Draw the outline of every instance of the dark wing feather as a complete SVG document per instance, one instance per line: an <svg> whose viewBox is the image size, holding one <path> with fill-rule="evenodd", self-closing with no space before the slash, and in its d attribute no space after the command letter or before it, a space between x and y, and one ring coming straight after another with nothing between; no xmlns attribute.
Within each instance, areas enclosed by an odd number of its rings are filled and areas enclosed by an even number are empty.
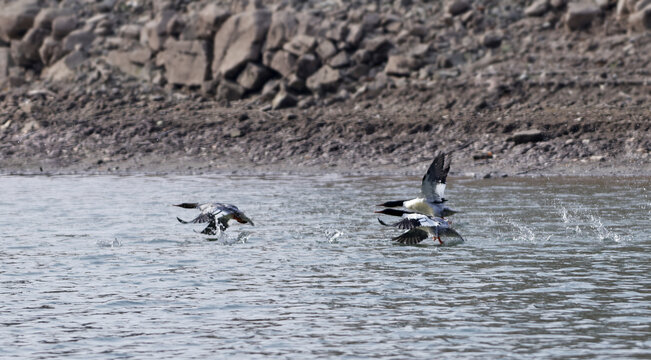
<svg viewBox="0 0 651 360"><path fill-rule="evenodd" d="M186 208L190 209L199 207L199 204L197 203L183 203L179 204L173 205L174 206L185 208Z"/></svg>
<svg viewBox="0 0 651 360"><path fill-rule="evenodd" d="M418 228L414 228L406 232L399 236L391 239L401 244L409 245L413 245L417 244L426 239L429 235L426 231Z"/></svg>
<svg viewBox="0 0 651 360"><path fill-rule="evenodd" d="M450 168L449 157L446 165L446 155L444 152L440 152L433 160L422 180L421 189L422 195L429 200L436 202L442 202L445 188L446 181Z"/></svg>
<svg viewBox="0 0 651 360"><path fill-rule="evenodd" d="M385 223L385 222L378 218L378 220L382 225L387 226L395 227L399 229L412 229L422 225L418 219L412 219L404 218L400 221L390 224Z"/></svg>
<svg viewBox="0 0 651 360"><path fill-rule="evenodd" d="M214 215L213 215L209 213L202 213L194 219L183 223L204 223L214 221L215 218ZM181 221L180 218L179 221Z"/></svg>
<svg viewBox="0 0 651 360"><path fill-rule="evenodd" d="M440 236L456 237L461 239L461 241L465 242L464 238L455 230L451 228L447 227L449 228L439 228L438 232Z"/></svg>

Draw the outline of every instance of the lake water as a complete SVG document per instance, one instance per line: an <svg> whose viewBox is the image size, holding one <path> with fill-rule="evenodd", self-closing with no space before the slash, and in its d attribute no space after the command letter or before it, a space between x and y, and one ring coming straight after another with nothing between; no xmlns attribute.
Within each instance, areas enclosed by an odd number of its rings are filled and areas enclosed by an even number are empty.
<svg viewBox="0 0 651 360"><path fill-rule="evenodd" d="M390 242L401 230L379 226L374 212L376 203L418 195L420 178L378 177L348 177L334 174L310 177L269 176L77 177L0 177L0 357L101 359L255 358L408 358L447 359L470 358L571 358L599 359L651 358L651 178L602 179L578 178L497 179L493 180L451 179L446 194L450 205L462 212L452 217L455 227L467 240L455 247L438 247L429 239L419 246L401 246ZM197 213L170 204L193 201L220 201L234 203L255 221L256 226L235 224L214 242L197 233L202 225L181 225L174 217L192 219Z"/></svg>

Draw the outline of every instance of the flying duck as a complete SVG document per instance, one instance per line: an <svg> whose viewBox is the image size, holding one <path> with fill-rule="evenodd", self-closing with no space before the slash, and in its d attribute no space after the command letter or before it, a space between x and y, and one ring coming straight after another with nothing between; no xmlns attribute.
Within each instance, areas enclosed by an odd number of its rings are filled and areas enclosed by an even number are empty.
<svg viewBox="0 0 651 360"><path fill-rule="evenodd" d="M446 180L450 167L449 155L446 163L446 154L442 152L435 157L422 180L421 189L421 197L409 200L390 201L377 205L390 208L402 206L415 212L433 217L437 217L442 218L453 214L457 212L443 204L448 200L444 197L444 193L446 186Z"/></svg>
<svg viewBox="0 0 651 360"><path fill-rule="evenodd" d="M408 211L392 209L384 209L375 213L396 216L401 216L403 220L390 224L386 223L379 218L378 219L381 225L395 227L399 229L405 229L410 230L392 239L401 244L414 245L419 243L431 236L434 241L438 241L439 245L447 245L441 238L441 235L458 238L461 243L465 241L461 235L450 227L450 222L445 219L438 217L433 217Z"/></svg>
<svg viewBox="0 0 651 360"><path fill-rule="evenodd" d="M173 206L191 209L198 208L201 212L201 214L192 220L188 221L183 220L177 217L178 221L184 224L193 223L208 223L208 226L201 232L202 234L213 235L217 234L217 224L219 224L219 230L224 232L228 227L228 221L232 219L240 223L248 223L254 225L253 221L235 206L230 204L216 203L205 203L201 204L197 203L182 203Z"/></svg>

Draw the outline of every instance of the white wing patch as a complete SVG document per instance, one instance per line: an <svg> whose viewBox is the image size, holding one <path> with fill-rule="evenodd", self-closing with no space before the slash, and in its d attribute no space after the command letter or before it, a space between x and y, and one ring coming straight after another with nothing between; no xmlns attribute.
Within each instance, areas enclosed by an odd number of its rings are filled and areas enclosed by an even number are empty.
<svg viewBox="0 0 651 360"><path fill-rule="evenodd" d="M435 189L435 193L438 195L441 200L444 198L444 194L446 186L446 184L444 183L437 183Z"/></svg>

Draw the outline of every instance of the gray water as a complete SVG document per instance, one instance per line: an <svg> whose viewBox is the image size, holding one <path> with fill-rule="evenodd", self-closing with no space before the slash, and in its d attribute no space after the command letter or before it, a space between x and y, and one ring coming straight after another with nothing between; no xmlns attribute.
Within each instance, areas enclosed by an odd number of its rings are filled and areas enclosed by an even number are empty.
<svg viewBox="0 0 651 360"><path fill-rule="evenodd" d="M0 358L155 359L204 358L439 358L574 358L599 359L651 357L651 197L651 179L511 179L489 180L451 179L447 194L451 206L463 211L451 219L467 242L453 247L437 247L430 239L418 246L400 246L390 242L401 230L379 226L374 213L376 203L418 195L419 178L351 177L328 175L311 177L137 177L0 177ZM170 206L173 202L215 200L235 203L255 221L256 227L236 224L212 241L197 233L202 225L181 225L174 217L191 219L195 211Z"/></svg>

